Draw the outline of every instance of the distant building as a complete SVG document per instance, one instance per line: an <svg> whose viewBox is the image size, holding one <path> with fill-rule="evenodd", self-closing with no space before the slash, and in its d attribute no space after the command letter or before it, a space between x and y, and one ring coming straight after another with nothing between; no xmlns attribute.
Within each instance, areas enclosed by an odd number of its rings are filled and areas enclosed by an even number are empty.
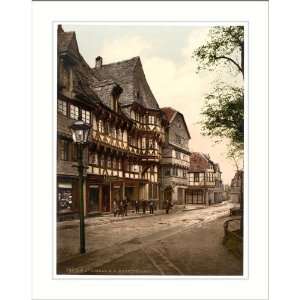
<svg viewBox="0 0 300 300"><path fill-rule="evenodd" d="M229 194L230 200L235 203L240 203L241 191L241 180L242 172L244 171L236 171L236 172L232 180L231 181L230 189Z"/></svg>
<svg viewBox="0 0 300 300"><path fill-rule="evenodd" d="M185 203L188 204L202 204L207 205L217 203L223 201L223 197L224 187L222 181L221 175L221 171L219 165L214 163L210 158L209 155L203 154L204 153L192 152L190 159L190 167L188 173L189 179L188 190L187 188Z"/></svg>
<svg viewBox="0 0 300 300"><path fill-rule="evenodd" d="M173 204L184 204L186 191L188 187L188 178L187 173L190 166L190 157L189 146L190 134L185 121L184 117L181 113L170 107L161 108L164 117L167 123L165 131L165 141L162 147L162 155L160 163L161 165L160 173L161 191L161 204L167 200L171 200Z"/></svg>

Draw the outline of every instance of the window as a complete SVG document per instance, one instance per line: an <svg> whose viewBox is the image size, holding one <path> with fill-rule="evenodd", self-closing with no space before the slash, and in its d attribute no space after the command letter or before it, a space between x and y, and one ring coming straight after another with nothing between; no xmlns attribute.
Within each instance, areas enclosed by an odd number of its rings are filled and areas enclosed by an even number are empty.
<svg viewBox="0 0 300 300"><path fill-rule="evenodd" d="M100 165L103 169L105 166L105 161L103 153L100 158Z"/></svg>
<svg viewBox="0 0 300 300"><path fill-rule="evenodd" d="M67 161L69 158L69 142L66 140L62 140L64 139L60 140L60 160L62 160Z"/></svg>
<svg viewBox="0 0 300 300"><path fill-rule="evenodd" d="M132 110L131 109L130 115L131 119L135 120L135 112Z"/></svg>
<svg viewBox="0 0 300 300"><path fill-rule="evenodd" d="M117 136L118 140L122 141L122 131L119 129L117 129Z"/></svg>
<svg viewBox="0 0 300 300"><path fill-rule="evenodd" d="M99 120L98 123L98 129L100 133L104 133L104 124L103 120Z"/></svg>
<svg viewBox="0 0 300 300"><path fill-rule="evenodd" d="M111 168L111 157L109 156L107 156L107 168Z"/></svg>
<svg viewBox="0 0 300 300"><path fill-rule="evenodd" d="M83 121L88 124L90 124L90 112L86 110L82 109L81 111L82 121Z"/></svg>
<svg viewBox="0 0 300 300"><path fill-rule="evenodd" d="M89 163L94 165L98 165L98 157L97 153L93 152L94 153L90 153L89 158Z"/></svg>
<svg viewBox="0 0 300 300"><path fill-rule="evenodd" d="M142 149L146 149L146 139L144 136L142 139Z"/></svg>
<svg viewBox="0 0 300 300"><path fill-rule="evenodd" d="M187 176L187 172L184 168L183 173L183 177L186 178Z"/></svg>
<svg viewBox="0 0 300 300"><path fill-rule="evenodd" d="M59 112L66 116L67 116L67 103L66 101L58 100L58 108L57 106L58 112Z"/></svg>
<svg viewBox="0 0 300 300"><path fill-rule="evenodd" d="M181 144L182 142L182 138L178 135L176 133L175 138L177 144Z"/></svg>
<svg viewBox="0 0 300 300"><path fill-rule="evenodd" d="M117 169L117 161L115 157L112 162L112 167L113 169Z"/></svg>
<svg viewBox="0 0 300 300"><path fill-rule="evenodd" d="M175 152L176 154L176 159L180 159L181 157L180 153L181 155L181 153L177 151Z"/></svg>
<svg viewBox="0 0 300 300"><path fill-rule="evenodd" d="M107 136L109 134L110 126L109 128L109 124L110 123L106 122L104 124L104 132Z"/></svg>
<svg viewBox="0 0 300 300"><path fill-rule="evenodd" d="M155 117L151 115L149 115L148 118L148 123L150 124L154 124L155 122Z"/></svg>
<svg viewBox="0 0 300 300"><path fill-rule="evenodd" d="M194 182L199 182L199 173L194 173Z"/></svg>
<svg viewBox="0 0 300 300"><path fill-rule="evenodd" d="M57 207L60 213L62 213L72 211L73 206L72 191L72 183L66 182L60 182L62 183L58 183L57 192Z"/></svg>
<svg viewBox="0 0 300 300"><path fill-rule="evenodd" d="M71 149L72 161L77 161L78 159L78 149L76 144L72 143L71 145Z"/></svg>
<svg viewBox="0 0 300 300"><path fill-rule="evenodd" d="M71 104L70 107L70 118L75 119L73 120L78 120L79 118L79 109L78 107Z"/></svg>
<svg viewBox="0 0 300 300"><path fill-rule="evenodd" d="M112 126L111 129L111 134L114 139L116 138L116 130L115 126Z"/></svg>
<svg viewBox="0 0 300 300"><path fill-rule="evenodd" d="M164 170L164 175L166 176L170 176L170 168L169 167L165 167Z"/></svg>
<svg viewBox="0 0 300 300"><path fill-rule="evenodd" d="M154 148L153 145L153 140L152 139L148 139L148 147L149 149L153 149Z"/></svg>

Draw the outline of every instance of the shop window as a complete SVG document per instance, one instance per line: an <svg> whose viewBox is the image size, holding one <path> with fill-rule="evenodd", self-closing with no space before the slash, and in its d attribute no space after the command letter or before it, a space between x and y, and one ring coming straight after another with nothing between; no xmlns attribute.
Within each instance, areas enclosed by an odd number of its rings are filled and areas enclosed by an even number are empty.
<svg viewBox="0 0 300 300"><path fill-rule="evenodd" d="M96 185L92 185L94 186L89 186L89 199L88 208L90 212L93 211L98 211L99 209L99 187Z"/></svg>
<svg viewBox="0 0 300 300"><path fill-rule="evenodd" d="M66 101L58 100L58 107L57 105L58 112L66 116L67 116L67 103Z"/></svg>
<svg viewBox="0 0 300 300"><path fill-rule="evenodd" d="M73 204L72 191L72 184L70 183L59 183L57 189L57 206L58 212L62 213L66 213L72 211Z"/></svg>
<svg viewBox="0 0 300 300"><path fill-rule="evenodd" d="M79 118L79 109L78 107L71 104L70 107L70 118L76 120L80 119Z"/></svg>

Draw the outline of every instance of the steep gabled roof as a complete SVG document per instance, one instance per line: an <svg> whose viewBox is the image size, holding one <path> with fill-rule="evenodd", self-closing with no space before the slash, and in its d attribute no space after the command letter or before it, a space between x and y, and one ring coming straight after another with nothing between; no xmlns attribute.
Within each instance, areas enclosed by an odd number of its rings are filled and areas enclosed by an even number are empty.
<svg viewBox="0 0 300 300"><path fill-rule="evenodd" d="M114 81L122 87L123 91L119 100L121 105L125 106L136 102L146 108L149 109L159 110L158 104L147 82L139 56L131 58L131 59L109 64L103 65L99 68L93 68L94 75L100 80L106 80L110 79Z"/></svg>
<svg viewBox="0 0 300 300"><path fill-rule="evenodd" d="M187 134L191 140L191 137L186 123L183 114L171 107L165 107L161 108L162 113L163 111L164 116L170 125L172 123L178 113L182 118L186 129Z"/></svg>
<svg viewBox="0 0 300 300"><path fill-rule="evenodd" d="M190 158L190 165L189 172L202 172L209 168L209 162L205 156L201 153L197 152L192 152Z"/></svg>
<svg viewBox="0 0 300 300"><path fill-rule="evenodd" d="M175 115L177 111L170 107L165 107L161 108L161 109L167 121L168 121L170 124L171 118L172 120Z"/></svg>

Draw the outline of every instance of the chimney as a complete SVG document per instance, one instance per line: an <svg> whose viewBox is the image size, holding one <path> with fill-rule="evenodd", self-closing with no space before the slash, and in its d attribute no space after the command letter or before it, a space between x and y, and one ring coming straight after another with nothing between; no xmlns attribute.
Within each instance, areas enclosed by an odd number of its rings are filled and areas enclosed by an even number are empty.
<svg viewBox="0 0 300 300"><path fill-rule="evenodd" d="M96 58L95 67L96 69L100 69L102 66L103 60L101 56L97 56Z"/></svg>
<svg viewBox="0 0 300 300"><path fill-rule="evenodd" d="M59 33L63 33L64 31L61 24L59 24L57 28L57 32Z"/></svg>

